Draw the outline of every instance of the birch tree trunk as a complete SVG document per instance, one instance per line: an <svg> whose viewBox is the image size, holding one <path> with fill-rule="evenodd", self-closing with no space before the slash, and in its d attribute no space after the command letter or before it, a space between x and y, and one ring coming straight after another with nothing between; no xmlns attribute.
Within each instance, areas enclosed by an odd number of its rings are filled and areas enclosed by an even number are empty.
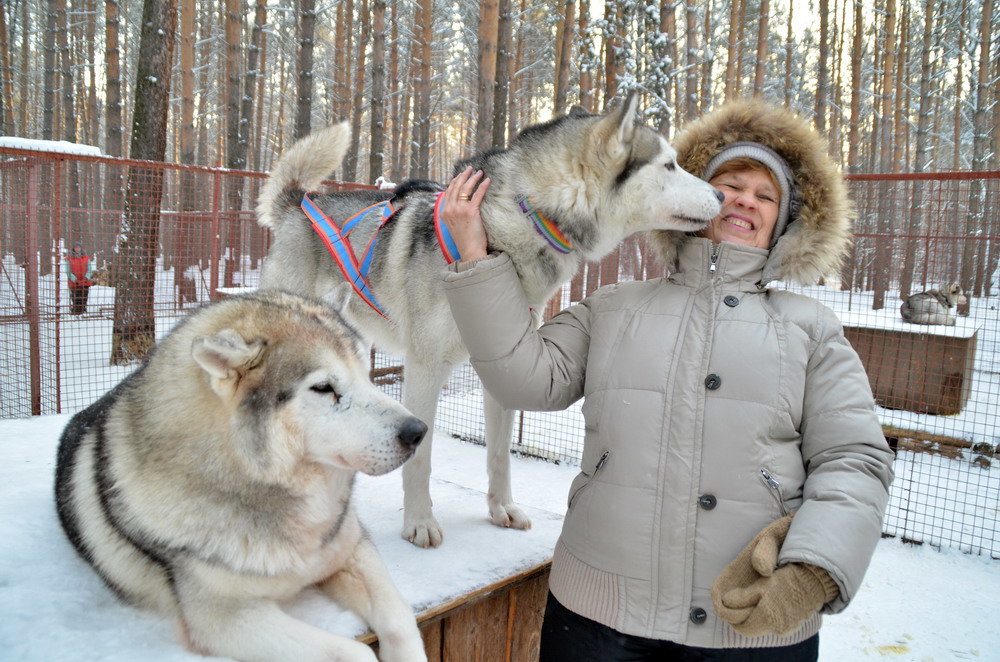
<svg viewBox="0 0 1000 662"><path fill-rule="evenodd" d="M486 0L481 3L478 29L479 45L479 61L476 102L477 109L476 132L474 138L474 145L476 152L489 148L492 137L493 105L496 76L497 46L497 36L499 16L499 5L497 0Z"/></svg>
<svg viewBox="0 0 1000 662"><path fill-rule="evenodd" d="M935 0L925 0L921 46L918 118L916 137L915 157L913 161L912 170L916 173L924 172L928 164L931 99L931 81L932 75L931 56L934 34L934 16ZM911 292L914 278L914 267L917 253L921 248L918 237L925 232L924 221L923 200L924 186L918 185L913 187L908 218L908 238L904 241L903 254L903 264L899 284L900 298L905 300ZM924 255L922 259L926 260L928 256Z"/></svg>
<svg viewBox="0 0 1000 662"><path fill-rule="evenodd" d="M373 183L384 172L385 116L385 24L386 4L385 0L372 0L372 59L371 72L370 145L368 182Z"/></svg>
<svg viewBox="0 0 1000 662"><path fill-rule="evenodd" d="M499 0L496 77L494 93L494 112L492 120L492 136L491 145L502 148L507 142L506 136L511 63L513 47L512 30L511 0Z"/></svg>
<svg viewBox="0 0 1000 662"><path fill-rule="evenodd" d="M124 217L120 233L121 240L112 273L112 281L115 286L115 299L110 364L121 365L144 359L155 342L154 291L163 178L163 169L132 164L128 171ZM134 159L161 161L165 158L173 48L177 18L177 0L144 0L136 80L130 155Z"/></svg>
<svg viewBox="0 0 1000 662"><path fill-rule="evenodd" d="M564 0L562 18L558 25L556 41L557 48L556 52L557 56L555 69L556 73L554 105L554 115L562 114L566 107L570 68L571 48L575 35L575 0Z"/></svg>
<svg viewBox="0 0 1000 662"><path fill-rule="evenodd" d="M827 106L829 95L829 56L830 46L829 23L829 0L819 0L820 29L819 56L817 74L815 109L815 126L820 133L825 133L826 127Z"/></svg>
<svg viewBox="0 0 1000 662"><path fill-rule="evenodd" d="M297 83L296 112L294 126L294 139L299 139L309 134L311 130L311 117L314 73L313 69L315 20L316 16L315 5L315 0L301 0L301 5L299 25L299 45L297 65Z"/></svg>
<svg viewBox="0 0 1000 662"><path fill-rule="evenodd" d="M60 10L60 0L47 0L46 26L43 45L44 55L42 122L42 140L52 140L57 133L55 123L56 102L55 97L56 43L57 21L57 14ZM62 4L62 12L66 12Z"/></svg>
<svg viewBox="0 0 1000 662"><path fill-rule="evenodd" d="M754 81L754 95L759 97L762 96L765 82L766 67L768 55L769 18L770 8L769 0L760 0L760 14L757 39L756 52L756 61Z"/></svg>
<svg viewBox="0 0 1000 662"><path fill-rule="evenodd" d="M961 282L965 291L975 296L983 296L985 278L996 271L996 263L987 263L986 251L989 244L986 239L989 226L985 182L980 179L973 179L970 185L969 200L969 212L966 218L965 239L961 272ZM991 142L989 130L991 87L996 85L996 81L991 81L992 65L991 59L994 0L983 0L981 9L980 28L978 37L979 55L976 78L972 169L985 171L990 157L988 151ZM957 308L958 314L969 315L969 301Z"/></svg>
<svg viewBox="0 0 1000 662"><path fill-rule="evenodd" d="M345 160L343 177L345 181L353 182L357 180L359 169L360 145L360 138L362 119L364 108L364 95L366 56L367 47L370 39L371 26L367 0L361 0L358 12L360 21L357 45L357 52L355 56L353 78L353 99L351 105L351 141Z"/></svg>
<svg viewBox="0 0 1000 662"><path fill-rule="evenodd" d="M592 31L589 23L590 7L590 0L581 0L579 16L580 54L580 105L589 112L596 112L597 106L594 87L594 58L595 48Z"/></svg>
<svg viewBox="0 0 1000 662"><path fill-rule="evenodd" d="M657 126L658 131L667 137L671 135L673 127L672 119L677 107L676 86L676 73L678 69L675 0L661 0L659 18L659 30L663 37L662 49L658 54L657 60L662 63L657 90L661 98L663 108L659 115Z"/></svg>
<svg viewBox="0 0 1000 662"><path fill-rule="evenodd" d="M412 69L413 73L414 123L410 170L412 177L427 178L429 170L430 116L430 87L433 28L432 16L433 0L419 0L418 9L415 13L414 44L415 50Z"/></svg>
<svg viewBox="0 0 1000 662"><path fill-rule="evenodd" d="M725 101L730 100L738 96L740 88L741 31L743 23L744 0L731 0L730 17L727 46L727 61L725 85Z"/></svg>
<svg viewBox="0 0 1000 662"><path fill-rule="evenodd" d="M878 145L880 152L880 172L887 173L892 171L892 150L893 140L891 119L894 111L896 90L894 90L896 5L894 0L886 0L884 35L882 43L883 52L881 115ZM891 238L892 220L895 213L894 200L890 183L880 182L878 186L879 193L878 228L874 279L873 310L879 310L885 307L885 293L889 285L892 261L892 242Z"/></svg>
<svg viewBox="0 0 1000 662"><path fill-rule="evenodd" d="M0 100L0 131L5 135L15 135L14 122L14 109L13 102L14 98L10 52L10 45L6 19L7 2L0 2L0 92L3 96Z"/></svg>

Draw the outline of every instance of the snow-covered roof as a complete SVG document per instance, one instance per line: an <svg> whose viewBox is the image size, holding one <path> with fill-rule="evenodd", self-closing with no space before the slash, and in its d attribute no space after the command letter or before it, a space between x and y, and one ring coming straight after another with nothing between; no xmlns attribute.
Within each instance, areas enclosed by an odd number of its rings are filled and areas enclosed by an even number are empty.
<svg viewBox="0 0 1000 662"><path fill-rule="evenodd" d="M60 140L49 140L31 139L13 136L0 136L0 147L25 150L62 153L67 154L90 156L102 156L103 154L99 147Z"/></svg>
<svg viewBox="0 0 1000 662"><path fill-rule="evenodd" d="M955 326L933 325L924 325L907 323L900 318L895 308L891 309L892 310L878 311L867 310L861 311L837 311L838 316L845 327L873 329L940 336L963 338L971 338L981 326L974 319L963 317L957 317Z"/></svg>

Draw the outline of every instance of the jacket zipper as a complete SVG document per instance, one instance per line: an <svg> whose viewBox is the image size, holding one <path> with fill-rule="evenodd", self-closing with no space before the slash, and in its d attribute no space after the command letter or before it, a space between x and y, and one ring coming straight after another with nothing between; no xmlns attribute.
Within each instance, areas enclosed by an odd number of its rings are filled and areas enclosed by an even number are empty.
<svg viewBox="0 0 1000 662"><path fill-rule="evenodd" d="M780 485L769 472L767 469L762 467L760 470L760 475L767 488L775 499L783 516L787 515L787 511L780 493Z"/></svg>
<svg viewBox="0 0 1000 662"><path fill-rule="evenodd" d="M568 509L571 509L579 494L583 492L587 487L593 483L599 473L605 465L610 454L610 450L605 450L595 465L594 469L588 481L583 485L569 498Z"/></svg>
<svg viewBox="0 0 1000 662"><path fill-rule="evenodd" d="M711 251L709 269L709 274L715 274L717 267L717 262L719 257L720 249L720 245L713 243Z"/></svg>

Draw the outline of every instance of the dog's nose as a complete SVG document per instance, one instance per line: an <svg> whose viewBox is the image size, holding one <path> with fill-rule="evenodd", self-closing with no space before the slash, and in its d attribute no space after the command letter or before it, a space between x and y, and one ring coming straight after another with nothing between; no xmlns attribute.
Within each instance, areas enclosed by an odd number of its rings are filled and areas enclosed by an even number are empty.
<svg viewBox="0 0 1000 662"><path fill-rule="evenodd" d="M715 195L720 203L724 202L725 197L724 193L720 190L716 188L713 190L715 191Z"/></svg>
<svg viewBox="0 0 1000 662"><path fill-rule="evenodd" d="M415 417L411 417L404 422L400 427L397 438L402 445L407 448L415 448L423 439L428 429L427 425Z"/></svg>

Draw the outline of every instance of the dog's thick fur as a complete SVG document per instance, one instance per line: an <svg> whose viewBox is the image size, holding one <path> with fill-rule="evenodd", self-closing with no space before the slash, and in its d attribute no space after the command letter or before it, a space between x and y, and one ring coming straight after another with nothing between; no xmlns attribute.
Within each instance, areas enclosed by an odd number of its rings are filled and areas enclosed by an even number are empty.
<svg viewBox="0 0 1000 662"><path fill-rule="evenodd" d="M428 428L369 381L363 340L327 302L274 292L235 296L198 309L171 332L137 371L70 421L62 436L58 454L55 489L59 518L72 544L122 599L176 619L183 640L194 651L241 660L304 662L336 659L375 662L370 647L300 622L281 611L277 604L313 584L362 617L379 637L382 661L427 660L413 613L394 587L350 500L355 473L382 474L397 468L412 455Z"/></svg>
<svg viewBox="0 0 1000 662"><path fill-rule="evenodd" d="M914 324L952 326L956 324L956 318L951 309L968 302L959 283L955 282L943 286L939 289L934 289L911 295L904 300L900 308L900 315L904 321Z"/></svg>
<svg viewBox="0 0 1000 662"><path fill-rule="evenodd" d="M599 260L630 234L655 228L691 231L702 229L720 210L718 190L676 166L674 151L663 137L635 122L636 98L633 94L616 112L601 117L575 109L568 114L523 130L506 149L481 153L459 164L483 170L492 182L481 209L491 251L505 251L514 263L530 305L538 312L559 286L573 276L583 260ZM454 366L468 357L450 313L439 275L446 266L436 242L432 219L434 192L443 186L413 181L403 183L392 198L397 211L380 233L369 278L372 291L387 312L387 321L353 295L347 308L363 333L378 346L405 356L404 404L433 429L438 393ZM298 206L304 192L316 189L339 166L348 145L349 129L344 123L305 137L278 160L257 204L259 223L272 229L274 242L264 265L260 287L285 289L316 296L345 283L341 274ZM491 520L495 525L526 529L531 521L513 502L510 486L509 447L513 412L503 410L487 393L485 399L489 483L488 506ZM433 515L429 490L431 445L425 442L404 469L404 537L422 547L439 545L443 534ZM329 217L340 225L362 208L394 194L357 191L314 198ZM566 255L553 250L514 203L518 195L526 195L571 241L575 249ZM350 240L359 250L367 245L378 219L366 219L351 232Z"/></svg>

